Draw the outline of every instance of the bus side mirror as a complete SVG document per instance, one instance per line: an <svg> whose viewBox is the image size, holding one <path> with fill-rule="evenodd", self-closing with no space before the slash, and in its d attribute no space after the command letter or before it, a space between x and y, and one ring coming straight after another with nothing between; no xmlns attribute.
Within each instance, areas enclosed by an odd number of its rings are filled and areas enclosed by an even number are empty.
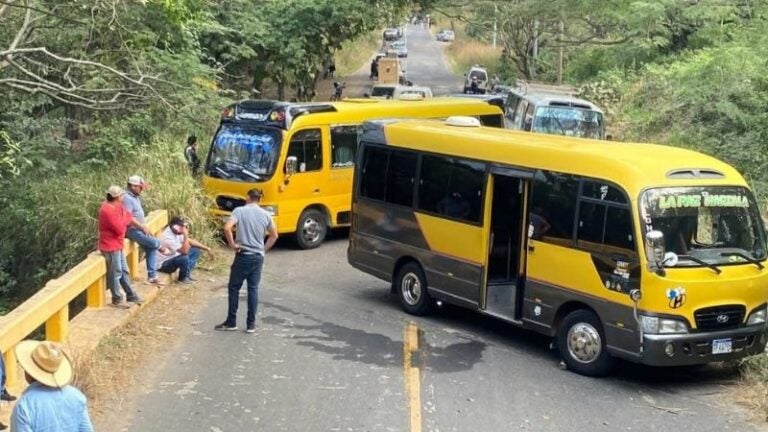
<svg viewBox="0 0 768 432"><path fill-rule="evenodd" d="M285 171L287 175L287 177L289 177L293 175L297 172L298 168L298 160L296 156L290 156L286 158L285 167Z"/></svg>
<svg viewBox="0 0 768 432"><path fill-rule="evenodd" d="M645 244L646 255L649 261L649 269L660 275L663 275L663 265L665 258L665 250L664 235L661 231L653 230L646 233Z"/></svg>

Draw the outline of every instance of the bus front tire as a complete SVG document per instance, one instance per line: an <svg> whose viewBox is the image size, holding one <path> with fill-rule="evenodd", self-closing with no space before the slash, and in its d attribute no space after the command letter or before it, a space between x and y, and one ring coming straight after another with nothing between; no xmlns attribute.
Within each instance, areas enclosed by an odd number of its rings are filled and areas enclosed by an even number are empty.
<svg viewBox="0 0 768 432"><path fill-rule="evenodd" d="M316 209L306 209L301 215L297 224L296 235L296 242L301 249L312 249L318 247L325 239L327 232L327 227L325 215L320 211Z"/></svg>
<svg viewBox="0 0 768 432"><path fill-rule="evenodd" d="M590 310L582 309L569 313L562 321L557 331L557 347L569 370L582 375L594 377L606 376L611 370L615 359L607 352L605 335L599 318Z"/></svg>
<svg viewBox="0 0 768 432"><path fill-rule="evenodd" d="M410 314L419 316L428 314L432 309L433 303L427 291L427 281L421 266L415 262L409 262L401 267L396 278L395 285L401 305L405 312Z"/></svg>

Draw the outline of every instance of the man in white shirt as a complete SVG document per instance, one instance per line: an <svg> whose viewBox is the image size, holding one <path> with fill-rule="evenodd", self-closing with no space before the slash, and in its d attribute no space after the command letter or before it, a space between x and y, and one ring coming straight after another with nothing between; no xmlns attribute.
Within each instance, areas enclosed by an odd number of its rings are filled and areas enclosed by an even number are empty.
<svg viewBox="0 0 768 432"><path fill-rule="evenodd" d="M179 269L178 282L186 284L194 282L191 273L194 269L198 259L202 250L210 253L210 248L195 240L189 237L189 224L182 217L176 216L171 219L169 224L160 236L161 247L158 254L157 261L157 271L165 273L172 273Z"/></svg>

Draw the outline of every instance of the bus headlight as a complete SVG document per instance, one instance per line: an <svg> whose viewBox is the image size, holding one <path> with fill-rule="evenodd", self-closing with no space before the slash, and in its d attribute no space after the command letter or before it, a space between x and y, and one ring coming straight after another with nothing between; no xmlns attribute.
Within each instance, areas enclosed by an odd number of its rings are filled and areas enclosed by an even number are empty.
<svg viewBox="0 0 768 432"><path fill-rule="evenodd" d="M266 206L261 206L261 208L268 212L270 216L274 217L278 215L278 207L275 205L264 205Z"/></svg>
<svg viewBox="0 0 768 432"><path fill-rule="evenodd" d="M752 312L748 319L747 325L753 325L762 324L766 323L766 319L768 316L768 306L764 305L756 310Z"/></svg>
<svg viewBox="0 0 768 432"><path fill-rule="evenodd" d="M688 328L686 323L680 320L651 316L639 315L641 327L643 332L649 334L673 334L688 333Z"/></svg>

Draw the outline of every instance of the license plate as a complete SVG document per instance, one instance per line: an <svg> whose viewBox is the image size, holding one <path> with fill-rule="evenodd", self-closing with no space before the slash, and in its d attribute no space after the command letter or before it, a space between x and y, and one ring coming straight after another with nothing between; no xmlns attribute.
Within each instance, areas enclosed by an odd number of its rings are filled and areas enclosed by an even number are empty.
<svg viewBox="0 0 768 432"><path fill-rule="evenodd" d="M732 339L721 339L717 340L712 340L712 354L724 354L732 352Z"/></svg>

